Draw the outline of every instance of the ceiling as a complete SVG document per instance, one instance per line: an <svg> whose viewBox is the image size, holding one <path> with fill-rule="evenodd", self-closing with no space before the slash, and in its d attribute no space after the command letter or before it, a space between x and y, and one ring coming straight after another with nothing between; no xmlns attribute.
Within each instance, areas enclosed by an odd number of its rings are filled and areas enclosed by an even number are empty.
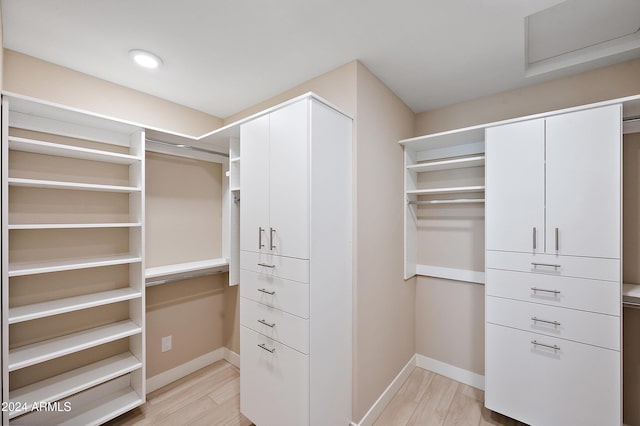
<svg viewBox="0 0 640 426"><path fill-rule="evenodd" d="M598 20L596 27L616 28L618 17L637 12L636 29L640 26L640 0L429 0L28 0L1 0L4 47L70 68L224 118L355 59L359 60L386 84L416 113L640 56L640 47L607 53L607 57L568 62L536 73L526 73L527 51L534 49L526 38L527 16L549 9L537 17L545 18L551 11L560 10L551 20L535 20L535 27L543 34L552 29L572 28L573 36L592 33L594 15ZM135 48L145 49L160 56L165 64L156 70L139 69L129 58L128 51ZM590 26L566 25L566 19L580 19L583 9ZM606 2L607 7L595 13L589 5ZM581 46L580 41L567 44L570 50ZM590 48L601 41L585 38ZM549 37L539 37L550 47ZM639 42L637 32L629 36ZM558 30L558 39L567 36ZM615 32L601 31L611 37Z"/></svg>

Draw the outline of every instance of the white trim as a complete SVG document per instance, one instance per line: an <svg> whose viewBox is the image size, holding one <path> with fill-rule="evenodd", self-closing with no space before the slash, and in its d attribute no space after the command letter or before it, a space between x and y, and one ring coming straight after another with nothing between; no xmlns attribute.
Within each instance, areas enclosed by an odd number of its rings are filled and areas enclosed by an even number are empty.
<svg viewBox="0 0 640 426"><path fill-rule="evenodd" d="M146 380L146 392L148 394L188 375L215 362L224 359L224 348L221 347L213 351L198 357L192 360L171 369L163 372Z"/></svg>
<svg viewBox="0 0 640 426"><path fill-rule="evenodd" d="M375 422L410 375L416 365L416 355L414 355L383 392L363 417L359 423L351 422L351 426L370 426Z"/></svg>
<svg viewBox="0 0 640 426"><path fill-rule="evenodd" d="M436 373L454 380L484 391L485 384L485 380L484 376L428 357L416 353L416 366Z"/></svg>
<svg viewBox="0 0 640 426"><path fill-rule="evenodd" d="M225 360L231 364L238 368L240 368L240 355L236 353L225 347L224 348L224 360Z"/></svg>

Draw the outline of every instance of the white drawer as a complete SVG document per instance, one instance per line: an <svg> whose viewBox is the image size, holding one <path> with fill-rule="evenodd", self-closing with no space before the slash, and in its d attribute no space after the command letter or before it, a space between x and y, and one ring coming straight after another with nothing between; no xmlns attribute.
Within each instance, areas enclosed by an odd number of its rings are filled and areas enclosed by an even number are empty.
<svg viewBox="0 0 640 426"><path fill-rule="evenodd" d="M272 307L267 306L245 298L240 298L240 324L306 354L309 354L309 326L308 319L304 319Z"/></svg>
<svg viewBox="0 0 640 426"><path fill-rule="evenodd" d="M240 410L249 420L262 426L283 426L288 425L303 426L309 424L309 357L243 326L240 326L240 345L241 349L240 366L241 373L240 380L241 391Z"/></svg>
<svg viewBox="0 0 640 426"><path fill-rule="evenodd" d="M564 307L620 316L620 284L616 282L557 276L546 274L538 274L492 269L487 269L485 286L487 295L533 302L548 305Z"/></svg>
<svg viewBox="0 0 640 426"><path fill-rule="evenodd" d="M596 426L621 424L620 396L620 352L610 350L492 324L486 324L485 407L532 425L564 426L569 425ZM557 350L534 345L532 341L559 347Z"/></svg>
<svg viewBox="0 0 640 426"><path fill-rule="evenodd" d="M240 251L240 268L268 275L305 283L309 283L309 261L295 258L244 251Z"/></svg>
<svg viewBox="0 0 640 426"><path fill-rule="evenodd" d="M245 298L282 310L303 318L309 318L309 285L302 283L288 280L241 269L240 272L240 295Z"/></svg>
<svg viewBox="0 0 640 426"><path fill-rule="evenodd" d="M541 254L506 252L487 250L486 255L486 268L527 272L557 276L563 276L620 282L620 259L613 259L569 256L560 256Z"/></svg>
<svg viewBox="0 0 640 426"><path fill-rule="evenodd" d="M486 322L511 327L542 334L562 338L615 350L620 350L620 340L621 328L620 317L557 307L494 297L489 296L486 301Z"/></svg>

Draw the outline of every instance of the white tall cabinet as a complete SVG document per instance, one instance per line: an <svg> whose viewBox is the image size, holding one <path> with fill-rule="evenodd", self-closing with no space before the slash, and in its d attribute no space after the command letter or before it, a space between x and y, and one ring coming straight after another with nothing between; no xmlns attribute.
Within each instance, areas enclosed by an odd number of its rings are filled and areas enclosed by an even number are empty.
<svg viewBox="0 0 640 426"><path fill-rule="evenodd" d="M277 107L241 125L242 166L240 170L241 193L240 234L241 412L259 426L279 425L348 425L351 419L351 237L351 152L352 120L311 93Z"/></svg>
<svg viewBox="0 0 640 426"><path fill-rule="evenodd" d="M486 366L486 407L533 425L613 425L621 422L621 105L604 106L488 128L486 134Z"/></svg>

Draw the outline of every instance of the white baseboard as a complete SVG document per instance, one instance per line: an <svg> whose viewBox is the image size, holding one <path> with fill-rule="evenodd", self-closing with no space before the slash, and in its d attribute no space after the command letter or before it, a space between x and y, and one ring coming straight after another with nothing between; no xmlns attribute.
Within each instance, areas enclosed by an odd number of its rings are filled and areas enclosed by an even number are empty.
<svg viewBox="0 0 640 426"><path fill-rule="evenodd" d="M416 355L414 355L383 392L363 417L359 423L352 422L350 426L370 426L374 423L409 376L416 365Z"/></svg>
<svg viewBox="0 0 640 426"><path fill-rule="evenodd" d="M484 376L478 374L428 357L422 355L416 354L416 366L436 373L481 390L484 390L485 385Z"/></svg>
<svg viewBox="0 0 640 426"><path fill-rule="evenodd" d="M240 368L240 355L236 353L225 347L224 348L224 359L233 365L238 368Z"/></svg>
<svg viewBox="0 0 640 426"><path fill-rule="evenodd" d="M147 394L156 390L190 374L213 363L223 359L225 359L225 348L219 348L213 351L196 358L188 362L161 373L146 380L146 390Z"/></svg>

